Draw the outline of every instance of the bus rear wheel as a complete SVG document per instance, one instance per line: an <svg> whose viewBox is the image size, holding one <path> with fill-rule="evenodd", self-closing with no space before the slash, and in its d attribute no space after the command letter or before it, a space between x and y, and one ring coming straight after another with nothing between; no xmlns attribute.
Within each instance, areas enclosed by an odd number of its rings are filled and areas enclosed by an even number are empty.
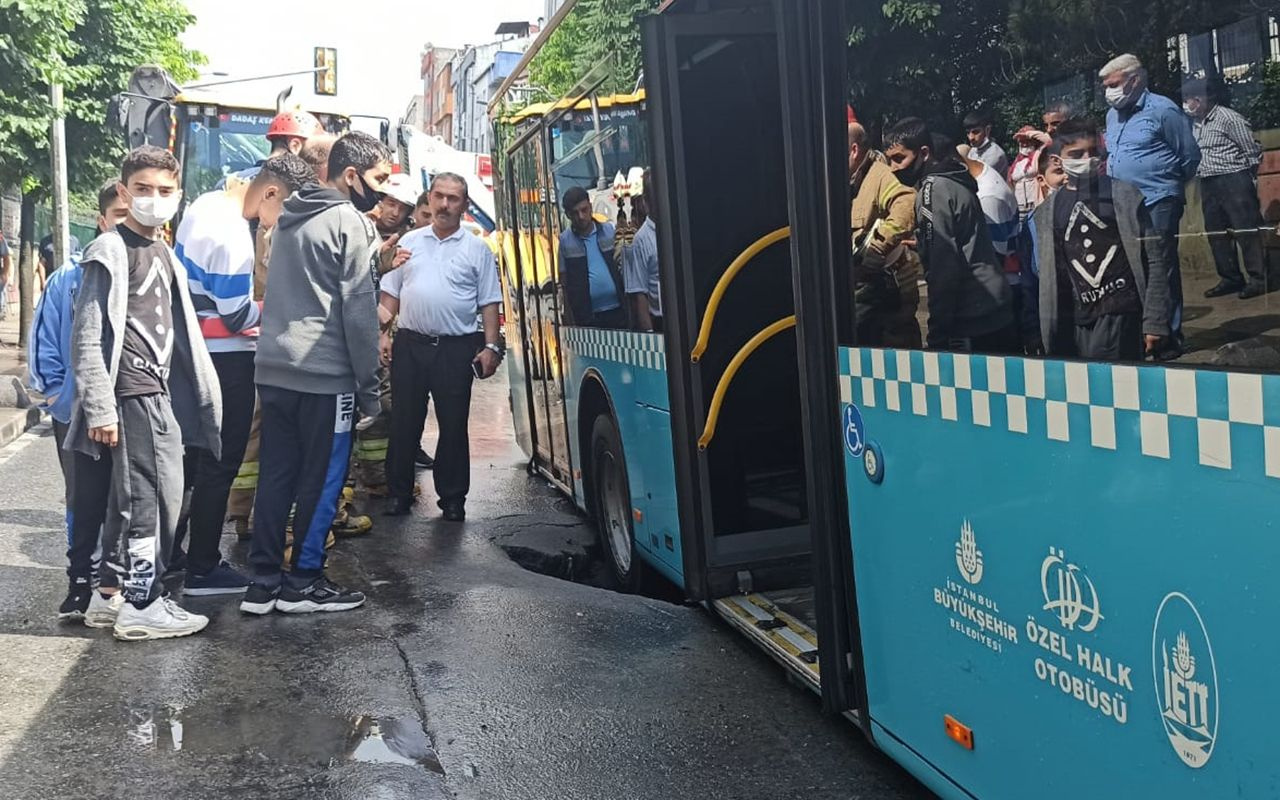
<svg viewBox="0 0 1280 800"><path fill-rule="evenodd" d="M617 426L609 415L601 414L594 420L591 438L593 499L600 545L605 552L610 571L619 588L625 591L638 590L641 565L636 557L631 516L631 502L627 470Z"/></svg>

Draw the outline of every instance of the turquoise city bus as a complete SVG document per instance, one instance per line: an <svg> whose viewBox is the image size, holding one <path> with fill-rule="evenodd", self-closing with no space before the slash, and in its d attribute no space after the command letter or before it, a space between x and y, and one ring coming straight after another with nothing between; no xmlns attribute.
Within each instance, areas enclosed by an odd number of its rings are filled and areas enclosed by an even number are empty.
<svg viewBox="0 0 1280 800"><path fill-rule="evenodd" d="M1275 221L1268 178L1280 170L1280 37L1275 9L1260 3L962 3L807 0L668 0L643 19L643 143L597 111L638 75L611 73L630 59L602 58L560 102L514 123L505 85L494 102L500 258L506 300L512 409L531 468L556 484L598 523L602 547L620 584L631 589L658 575L726 619L939 795L947 798L1280 796L1280 763L1268 757L1267 730L1280 693L1269 676L1280 647L1267 633L1275 609L1271 580L1280 545L1280 307L1268 269ZM1034 341L1040 311L995 353L958 338L942 347L887 346L856 319L855 295L868 280L851 244L848 120L856 116L874 145L897 119L923 117L939 158L967 136L960 121L974 109L993 114L993 136L1016 158L1013 134L1063 103L1099 120L1107 112L1098 70L1125 51L1146 63L1151 94L1134 93L1137 111L1103 137L1112 150L1194 130L1177 109L1184 84L1199 81L1250 124L1263 155L1231 195L1220 190L1230 160L1214 156L1169 202L1182 207L1178 267L1158 274L1181 280L1183 348L1159 360L1091 360L1072 356L1069 343ZM603 220L618 214L601 155L619 170L650 168L659 243L663 333L584 327L567 318L555 248L567 221L558 203L568 185L586 188ZM1002 262L1012 297L1045 298L1048 287L1027 291L1051 257L1096 282L1093 242L1154 254L1151 197L1133 211L1144 227L1136 242L1108 229L1110 199L1063 193L1084 210L1050 219L1054 254L1025 252L1021 239ZM922 341L951 296L939 272L926 270L895 302L915 302ZM1222 293L1215 261L1238 255L1262 273L1263 294ZM530 80L545 43L592 4L565 3L508 84ZM1086 328L1087 302L1068 271L1055 273L1062 317ZM556 150L565 124L585 125L590 146ZM945 229L967 205L935 210L928 221ZM958 161L960 171L988 183L992 167ZM1123 276L1150 276L1146 255ZM1222 225L1222 202L1235 204L1230 224Z"/></svg>

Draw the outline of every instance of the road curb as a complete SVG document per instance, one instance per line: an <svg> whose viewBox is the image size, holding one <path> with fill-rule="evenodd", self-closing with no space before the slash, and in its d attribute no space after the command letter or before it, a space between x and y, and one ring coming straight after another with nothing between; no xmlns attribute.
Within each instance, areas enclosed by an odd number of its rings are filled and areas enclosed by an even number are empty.
<svg viewBox="0 0 1280 800"><path fill-rule="evenodd" d="M5 447L32 427L39 423L43 415L42 411L37 406L25 409L0 409L0 448Z"/></svg>

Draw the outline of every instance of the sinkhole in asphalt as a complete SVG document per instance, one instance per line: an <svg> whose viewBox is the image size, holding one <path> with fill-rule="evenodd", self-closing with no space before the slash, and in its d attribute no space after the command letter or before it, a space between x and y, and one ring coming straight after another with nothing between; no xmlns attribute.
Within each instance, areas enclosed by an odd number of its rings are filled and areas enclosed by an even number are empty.
<svg viewBox="0 0 1280 800"><path fill-rule="evenodd" d="M223 706L211 709L173 705L127 708L125 736L130 745L139 750L159 753L194 752L202 754L260 754L273 760L323 764L331 767L346 762L405 765L445 775L430 739L415 716L332 715L315 712L295 712L277 708Z"/></svg>
<svg viewBox="0 0 1280 800"><path fill-rule="evenodd" d="M490 537L516 565L529 571L566 581L624 594L635 594L683 606L687 601L682 590L649 568L642 565L641 581L634 591L620 587L605 560L606 556L597 539L594 526L583 518L575 523L540 523L536 521L526 521Z"/></svg>

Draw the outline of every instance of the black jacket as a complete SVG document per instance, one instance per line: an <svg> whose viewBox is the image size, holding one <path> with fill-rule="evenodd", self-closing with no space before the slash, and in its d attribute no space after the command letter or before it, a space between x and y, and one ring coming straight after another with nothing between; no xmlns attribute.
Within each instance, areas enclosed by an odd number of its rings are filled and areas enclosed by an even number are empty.
<svg viewBox="0 0 1280 800"><path fill-rule="evenodd" d="M939 164L919 183L916 201L918 251L923 264L927 287L929 313L927 343L932 349L951 349L953 341L994 333L1013 324L1012 294L997 254L992 244L985 217L976 193L978 185L962 164L949 160Z"/></svg>

